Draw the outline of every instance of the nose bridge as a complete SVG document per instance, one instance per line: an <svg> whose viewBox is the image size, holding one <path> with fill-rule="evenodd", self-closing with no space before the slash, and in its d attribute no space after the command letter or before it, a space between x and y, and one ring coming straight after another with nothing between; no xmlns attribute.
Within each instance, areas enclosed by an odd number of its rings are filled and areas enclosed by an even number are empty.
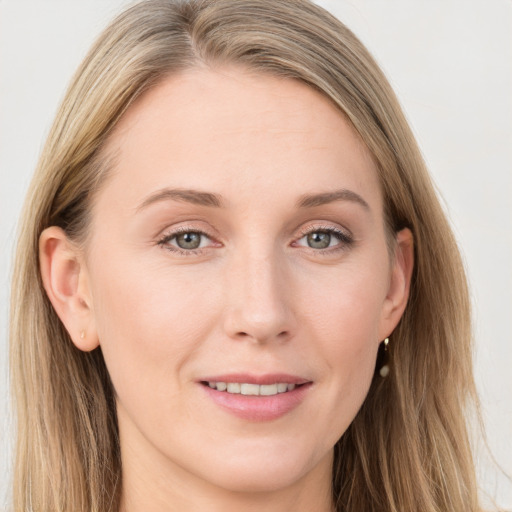
<svg viewBox="0 0 512 512"><path fill-rule="evenodd" d="M285 284L285 277L286 271L284 263L274 249L270 247L264 248L249 244L244 251L240 252L234 256L231 269L226 284L228 303L226 310L226 330L231 337L242 338L249 338L258 342L264 342L274 339L282 339L288 337L292 331L292 314Z"/></svg>

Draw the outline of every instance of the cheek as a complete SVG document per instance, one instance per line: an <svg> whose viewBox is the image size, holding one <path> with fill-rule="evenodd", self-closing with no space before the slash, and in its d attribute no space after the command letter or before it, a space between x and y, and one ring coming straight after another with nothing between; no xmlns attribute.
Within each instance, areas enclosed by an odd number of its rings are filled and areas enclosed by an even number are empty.
<svg viewBox="0 0 512 512"><path fill-rule="evenodd" d="M315 280L306 281L301 284L301 289L296 292L298 296L306 297L303 308L309 318L309 323L315 325L320 339L326 340L331 351L342 350L344 346L356 352L363 351L368 343L372 345L378 343L378 335L380 322L388 288L388 271L384 262L377 261L373 262L367 259L342 266L335 272L321 276L315 276Z"/></svg>
<svg viewBox="0 0 512 512"><path fill-rule="evenodd" d="M111 257L103 260L103 265L98 265L93 281L98 285L92 289L96 323L102 351L114 386L119 393L132 387L134 382L140 385L144 382L153 389L166 388L173 384L179 386L181 370L212 329L216 300L208 291L193 285L194 278L175 279L165 267L158 268L135 258L124 260L120 257L116 259ZM115 265L108 264L115 260Z"/></svg>
<svg viewBox="0 0 512 512"><path fill-rule="evenodd" d="M331 411L329 420L338 432L343 432L354 418L365 398L373 378L378 347L380 342L378 338L381 314L387 291L387 274L385 264L379 265L369 261L363 264L340 270L339 274L312 287L310 283L304 283L310 290L307 301L303 306L303 325L308 326L309 332L306 338L315 340L313 346L306 346L307 357L312 359L316 356L320 366L318 374L327 376L329 390L326 396L330 397L331 403L336 404Z"/></svg>

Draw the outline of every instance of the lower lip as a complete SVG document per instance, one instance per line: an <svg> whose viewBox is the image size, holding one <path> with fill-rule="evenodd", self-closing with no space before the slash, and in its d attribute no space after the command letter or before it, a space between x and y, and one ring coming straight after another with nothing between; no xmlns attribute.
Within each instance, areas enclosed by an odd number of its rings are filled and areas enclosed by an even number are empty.
<svg viewBox="0 0 512 512"><path fill-rule="evenodd" d="M220 391L201 384L204 390L211 399L218 405L225 410L242 419L255 422L276 420L290 412L301 404L311 386L311 382L297 387L294 390L270 396L248 396L240 394L229 393L225 391Z"/></svg>

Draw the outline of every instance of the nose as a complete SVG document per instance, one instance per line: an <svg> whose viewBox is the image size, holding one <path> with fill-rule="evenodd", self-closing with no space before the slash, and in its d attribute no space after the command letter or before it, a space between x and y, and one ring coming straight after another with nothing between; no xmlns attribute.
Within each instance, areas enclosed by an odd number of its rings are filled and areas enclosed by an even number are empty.
<svg viewBox="0 0 512 512"><path fill-rule="evenodd" d="M264 254L246 254L238 256L237 260L229 269L225 284L225 290L227 302L224 314L224 328L227 335L232 339L247 340L260 344L287 340L293 335L295 328L295 321L291 303L291 289L284 262L270 253Z"/></svg>

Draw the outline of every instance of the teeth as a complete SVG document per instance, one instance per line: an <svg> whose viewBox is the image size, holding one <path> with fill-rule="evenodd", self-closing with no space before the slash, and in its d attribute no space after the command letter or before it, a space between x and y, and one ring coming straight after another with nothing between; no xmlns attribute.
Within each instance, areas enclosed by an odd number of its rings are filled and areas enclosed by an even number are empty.
<svg viewBox="0 0 512 512"><path fill-rule="evenodd" d="M270 396L275 395L278 393L278 389L277 384L272 384L274 385L263 385L259 386L259 394L265 396Z"/></svg>
<svg viewBox="0 0 512 512"><path fill-rule="evenodd" d="M226 391L227 389L227 384L224 382L219 382L214 385L218 391Z"/></svg>
<svg viewBox="0 0 512 512"><path fill-rule="evenodd" d="M260 386L255 384L252 384L244 383L240 385L240 391L242 395L247 395L256 396L260 394L259 391Z"/></svg>
<svg viewBox="0 0 512 512"><path fill-rule="evenodd" d="M226 391L233 394L240 394L248 396L271 396L293 390L296 388L296 384L279 383L264 385L260 385L249 383L237 383L215 382L209 381L208 386L219 391Z"/></svg>
<svg viewBox="0 0 512 512"><path fill-rule="evenodd" d="M287 391L288 384L284 383L278 383L277 385L277 389L278 393L282 393Z"/></svg>
<svg viewBox="0 0 512 512"><path fill-rule="evenodd" d="M241 387L240 383L228 383L227 386L227 392L230 393L239 394L241 391Z"/></svg>

